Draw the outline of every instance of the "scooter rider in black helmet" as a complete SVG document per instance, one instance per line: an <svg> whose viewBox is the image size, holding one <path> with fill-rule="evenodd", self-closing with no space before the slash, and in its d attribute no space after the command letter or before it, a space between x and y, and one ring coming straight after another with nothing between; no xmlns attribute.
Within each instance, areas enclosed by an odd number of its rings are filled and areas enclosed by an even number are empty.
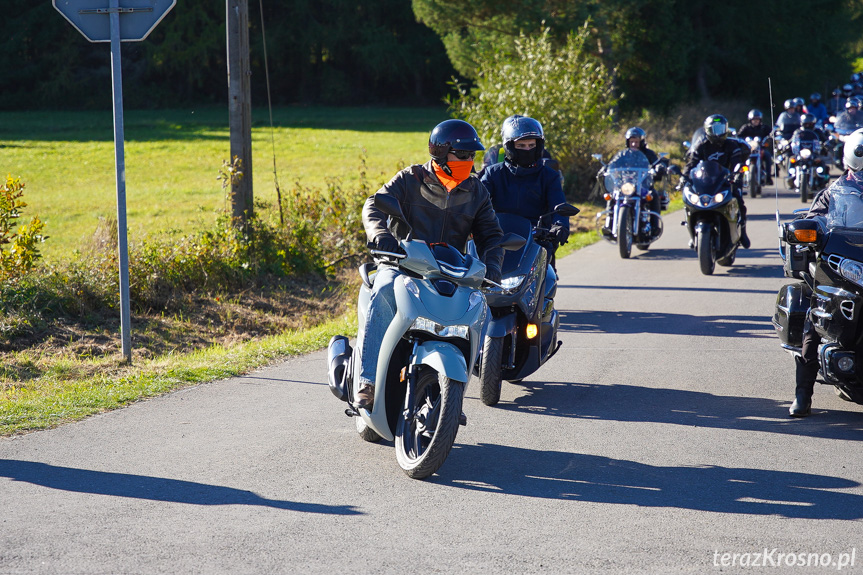
<svg viewBox="0 0 863 575"><path fill-rule="evenodd" d="M500 244L503 234L488 193L474 171L474 154L485 149L473 127L466 121L451 119L438 124L431 132L428 143L431 160L424 165L413 165L400 171L376 193L397 197L412 231L412 238L432 243L446 243L465 253L468 239L472 236L486 266L486 278L500 283L503 249ZM357 344L360 350L360 370L356 406L372 409L378 354L387 328L393 319L396 309L393 284L401 274L396 267L381 265L374 279L365 327ZM390 227L387 215L375 207L374 195L365 201L362 213L363 224L372 249L390 253L401 253L401 248L396 238L404 238L408 230L397 223Z"/></svg>
<svg viewBox="0 0 863 575"><path fill-rule="evenodd" d="M748 153L740 144L739 140L728 138L728 122L726 118L718 113L706 118L703 125L705 137L694 149L690 149L687 162L682 171L683 177L687 179L692 169L702 160L714 160L734 173L735 168L745 163ZM739 174L735 174L731 187L732 193L738 200L741 213L741 245L745 248L750 248L750 242L746 230L746 216L747 210L743 199Z"/></svg>
<svg viewBox="0 0 863 575"><path fill-rule="evenodd" d="M771 127L763 122L763 115L761 111L757 109L751 109L747 115L748 123L741 126L737 133L737 137L741 139L759 137L761 141L762 165L766 174L766 185L773 185L773 157L769 146L771 139Z"/></svg>

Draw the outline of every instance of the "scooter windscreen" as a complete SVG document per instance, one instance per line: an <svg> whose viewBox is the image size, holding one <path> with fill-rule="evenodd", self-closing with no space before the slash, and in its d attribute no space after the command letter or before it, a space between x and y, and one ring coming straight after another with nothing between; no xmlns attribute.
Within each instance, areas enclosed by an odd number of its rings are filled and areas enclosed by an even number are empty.
<svg viewBox="0 0 863 575"><path fill-rule="evenodd" d="M649 174L650 162L642 152L635 150L627 149L618 153L606 167L604 182L606 189L613 194L617 190L623 191L626 195L630 195L636 191L649 186ZM625 192L631 189L630 193ZM631 184L631 188L626 184Z"/></svg>
<svg viewBox="0 0 863 575"><path fill-rule="evenodd" d="M532 229L532 225L529 219L514 214L504 213L498 213L497 215L501 227L504 233L514 233L526 239L527 243L519 249L505 252L502 268L502 272L504 277L518 270L525 255L531 237Z"/></svg>

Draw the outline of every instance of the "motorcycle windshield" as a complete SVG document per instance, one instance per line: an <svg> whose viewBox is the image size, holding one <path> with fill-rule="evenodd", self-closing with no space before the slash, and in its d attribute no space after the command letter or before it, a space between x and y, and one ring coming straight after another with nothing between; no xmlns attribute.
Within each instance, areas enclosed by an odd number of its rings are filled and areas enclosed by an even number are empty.
<svg viewBox="0 0 863 575"><path fill-rule="evenodd" d="M696 194L699 195L707 194L711 195L715 194L718 190L727 180L730 171L716 161L708 160L701 160L690 173L691 184Z"/></svg>
<svg viewBox="0 0 863 575"><path fill-rule="evenodd" d="M843 114L838 117L834 127L835 132L840 135L848 135L858 129L858 122L849 115Z"/></svg>
<svg viewBox="0 0 863 575"><path fill-rule="evenodd" d="M820 142L815 135L814 138L807 137L799 138L794 138L791 143L791 150L795 155L799 154L801 149L808 149L811 151L817 151L820 147Z"/></svg>
<svg viewBox="0 0 863 575"><path fill-rule="evenodd" d="M846 228L863 230L863 193L855 187L840 180L831 187L831 199L828 214L828 225L831 229L836 228Z"/></svg>
<svg viewBox="0 0 863 575"><path fill-rule="evenodd" d="M649 174L650 162L642 152L628 149L618 153L606 167L604 182L607 190L612 193L622 188L624 184L631 183L637 191L649 185Z"/></svg>

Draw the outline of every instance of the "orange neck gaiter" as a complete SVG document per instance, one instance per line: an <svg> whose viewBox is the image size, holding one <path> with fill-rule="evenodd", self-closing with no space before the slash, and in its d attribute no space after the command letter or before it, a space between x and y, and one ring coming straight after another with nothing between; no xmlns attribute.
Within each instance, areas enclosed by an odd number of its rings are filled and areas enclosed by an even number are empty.
<svg viewBox="0 0 863 575"><path fill-rule="evenodd" d="M447 164L452 172L452 176L448 175L436 162L432 162L435 174L449 193L469 177L474 164L473 160L466 160L464 161L448 161Z"/></svg>

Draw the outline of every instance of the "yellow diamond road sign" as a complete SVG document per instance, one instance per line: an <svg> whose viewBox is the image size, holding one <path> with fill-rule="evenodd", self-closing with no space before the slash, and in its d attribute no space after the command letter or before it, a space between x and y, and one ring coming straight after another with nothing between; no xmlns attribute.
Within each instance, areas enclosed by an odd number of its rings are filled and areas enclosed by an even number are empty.
<svg viewBox="0 0 863 575"><path fill-rule="evenodd" d="M119 13L120 31L120 40L127 42L144 40L171 9L175 6L176 0L53 0L53 6L80 32L91 42L111 42L110 15L115 12Z"/></svg>

